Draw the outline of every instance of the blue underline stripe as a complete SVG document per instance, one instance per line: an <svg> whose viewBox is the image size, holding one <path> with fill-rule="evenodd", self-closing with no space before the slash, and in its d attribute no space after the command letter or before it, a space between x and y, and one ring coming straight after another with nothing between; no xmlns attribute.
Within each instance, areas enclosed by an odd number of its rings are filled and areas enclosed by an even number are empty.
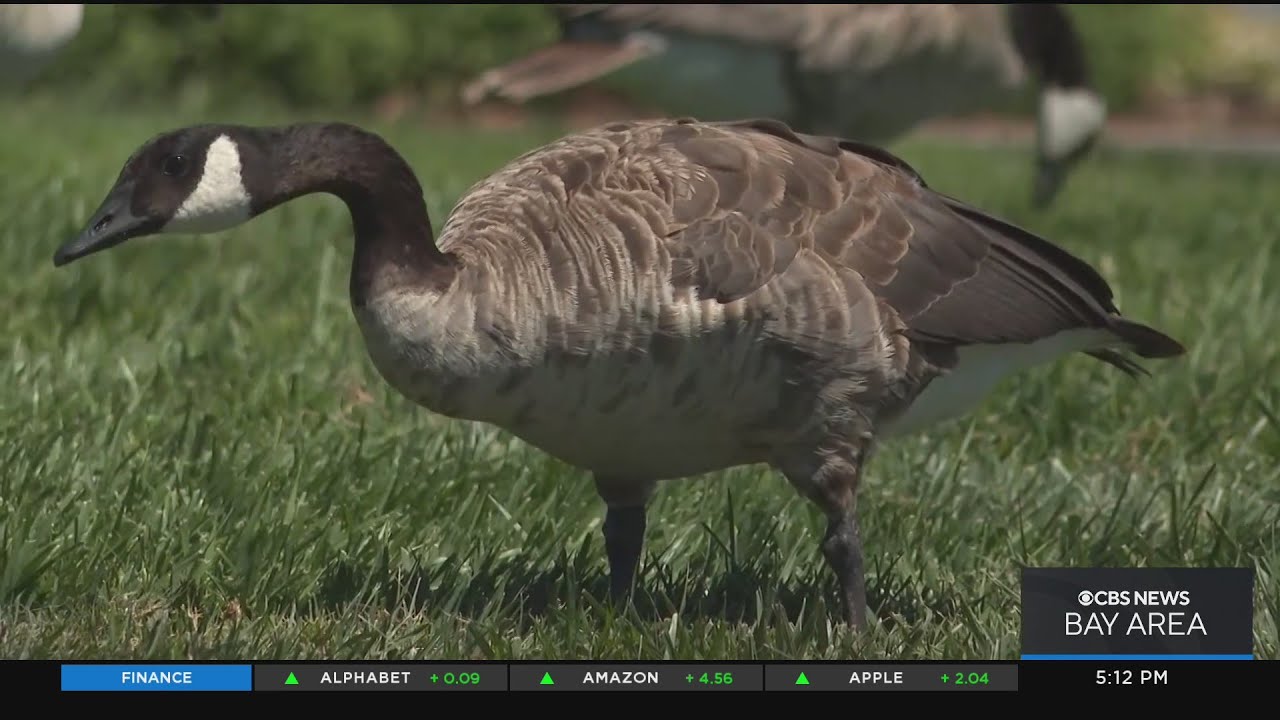
<svg viewBox="0 0 1280 720"><path fill-rule="evenodd" d="M1200 661L1230 660L1234 661L1253 660L1254 656L1250 654L1023 654L1021 660L1074 660L1107 661L1141 660L1146 661L1173 660Z"/></svg>

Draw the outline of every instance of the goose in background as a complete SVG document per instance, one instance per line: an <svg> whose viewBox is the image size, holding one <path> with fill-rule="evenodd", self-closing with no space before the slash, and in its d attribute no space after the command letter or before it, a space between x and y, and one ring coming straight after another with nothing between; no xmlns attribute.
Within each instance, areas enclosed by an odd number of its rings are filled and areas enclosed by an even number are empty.
<svg viewBox="0 0 1280 720"><path fill-rule="evenodd" d="M928 119L991 109L1014 100L1034 79L1039 83L1033 204L1043 209L1055 199L1073 166L1086 155L1105 126L1106 100L1093 88L1082 42L1068 13L1056 4L971 5L949 4L558 4L553 7L561 29L561 41L506 65L485 72L462 88L463 103L474 106L490 96L518 104L607 77L609 83L672 113L711 121L753 116L780 118L799 131L848 137L876 145L889 145Z"/></svg>
<svg viewBox="0 0 1280 720"><path fill-rule="evenodd" d="M0 4L0 88L15 88L23 86L39 73L79 32L83 22L84 4Z"/></svg>
<svg viewBox="0 0 1280 720"><path fill-rule="evenodd" d="M771 466L828 518L820 548L843 593L844 619L858 629L866 624L864 561L856 502L864 471L878 443L967 413L1007 375L1074 353L1085 353L1134 375L1144 371L1129 355L1165 359L1185 352L1176 340L1120 314L1105 281L1089 265L1040 237L930 188L913 168L885 151L855 142L797 133L777 121L703 122L665 119L613 123L563 138L519 157L466 191L435 235L417 177L406 160L378 135L340 122L268 127L215 124L174 129L145 142L128 160L83 230L54 253L58 267L142 236L219 232L311 192L332 194L346 203L355 237L348 292L372 365L395 390L436 414L498 427L591 475L607 510L603 530L614 598L631 592L645 536L647 504L660 482L751 464Z"/></svg>

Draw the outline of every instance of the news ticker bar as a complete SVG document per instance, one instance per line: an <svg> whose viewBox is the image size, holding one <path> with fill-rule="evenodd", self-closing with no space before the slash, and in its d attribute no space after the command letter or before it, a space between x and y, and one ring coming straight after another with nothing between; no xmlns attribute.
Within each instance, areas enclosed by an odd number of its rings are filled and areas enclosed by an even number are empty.
<svg viewBox="0 0 1280 720"><path fill-rule="evenodd" d="M273 692L323 691L461 692L508 691L678 691L693 692L830 691L954 691L973 692L1018 690L1018 667L1017 663L904 665L898 664L829 664L795 665L707 663L630 663L518 664L497 663L311 664L270 663L251 665L61 665L62 691L240 691Z"/></svg>
<svg viewBox="0 0 1280 720"><path fill-rule="evenodd" d="M1023 660L1019 662L777 663L717 662L622 663L616 662L584 663L490 662L356 663L277 662L236 664L48 663L50 669L59 668L61 692L337 692L366 691L417 692L557 692L561 691L794 692L1023 692L1031 690L1095 689L1149 687L1242 687L1280 680L1280 663L1274 661L1206 660L1164 656L1145 660L1118 661L1114 658L1080 656L1071 660Z"/></svg>

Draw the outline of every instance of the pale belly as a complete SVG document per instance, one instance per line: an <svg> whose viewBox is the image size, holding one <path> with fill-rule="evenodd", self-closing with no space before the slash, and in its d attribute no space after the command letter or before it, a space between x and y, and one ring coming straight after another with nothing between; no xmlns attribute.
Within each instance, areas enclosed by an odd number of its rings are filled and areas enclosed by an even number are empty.
<svg viewBox="0 0 1280 720"><path fill-rule="evenodd" d="M774 460L780 454L816 447L833 433L864 430L846 425L878 406L883 398L866 396L860 388L879 386L853 369L877 365L854 357L852 345L837 356L809 357L784 341L769 340L751 329L729 333L719 322L695 322L684 336L609 333L610 340L573 357L554 350L514 359L479 341L485 334L464 328L451 335L447 305L434 319L429 300L406 296L385 301L378 311L356 311L369 355L380 374L400 393L434 412L458 419L487 423L505 430L566 463L610 478L637 481L671 479ZM875 427L883 438L907 434L969 413L1007 376L1105 341L1098 331L1071 331L1035 343L961 348L956 369L931 383L905 413Z"/></svg>
<svg viewBox="0 0 1280 720"><path fill-rule="evenodd" d="M506 429L526 442L567 463L605 477L629 480L661 480L692 476L767 460L769 456L761 448L751 448L741 433L734 430L732 412L692 419L658 413L649 423L623 409L620 414L607 416L596 413L548 415Z"/></svg>
<svg viewBox="0 0 1280 720"><path fill-rule="evenodd" d="M435 412L458 419L488 423L509 432L566 463L599 474L622 479L659 480L694 475L768 460L769 450L813 430L816 390L798 385L795 374L778 355L761 351L761 343L745 336L734 342L689 342L668 353L635 351L597 352L588 357L569 359L554 356L515 371L500 362L462 374L439 373L421 349L373 329L365 330L370 357L381 375L403 395Z"/></svg>
<svg viewBox="0 0 1280 720"><path fill-rule="evenodd" d="M625 93L641 101L658 106L670 114L692 116L705 121L734 120L750 117L788 118L791 112L790 98L783 82L782 54L773 49L740 46L716 40L663 36L666 47L665 53L620 69L600 80L602 85Z"/></svg>
<svg viewBox="0 0 1280 720"><path fill-rule="evenodd" d="M710 343L703 346L692 345L675 360L635 354L597 355L588 360L547 364L523 373L514 381L510 376L475 382L458 396L465 415L500 426L564 462L604 475L623 478L663 479L693 475L766 460L767 449L804 430L804 419L813 413L804 398L813 394L787 382L787 371L780 360Z"/></svg>
<svg viewBox="0 0 1280 720"><path fill-rule="evenodd" d="M959 360L955 369L947 375L934 379L903 414L879 427L881 437L887 440L917 433L937 425L968 416L988 398L1002 381L1014 375L1057 359L1099 345L1105 341L1105 334L1085 329L1062 333L1033 343L1013 343L996 346L977 345L961 348L958 353Z"/></svg>
<svg viewBox="0 0 1280 720"><path fill-rule="evenodd" d="M813 132L840 135L865 142L888 143L900 138L922 123L939 118L1000 109L1016 100L1023 78L1010 76L1008 69L993 62L985 62L961 55L951 57L922 55L892 62L875 72L852 70L837 74L816 76L809 80L808 96L814 98L815 107Z"/></svg>

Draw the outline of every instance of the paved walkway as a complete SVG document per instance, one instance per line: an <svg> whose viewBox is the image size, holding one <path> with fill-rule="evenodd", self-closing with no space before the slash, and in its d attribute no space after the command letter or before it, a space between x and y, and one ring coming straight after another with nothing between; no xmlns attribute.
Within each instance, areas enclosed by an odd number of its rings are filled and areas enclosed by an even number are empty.
<svg viewBox="0 0 1280 720"><path fill-rule="evenodd" d="M1172 107L1141 115L1111 115L1102 142L1104 147L1138 150L1197 151L1273 157L1280 156L1280 111L1273 112L1271 117L1245 117L1244 113L1228 108L1225 103L1203 98L1182 108ZM1028 145L1034 141L1034 124L1033 120L990 115L976 115L971 117L938 119L916 129L918 134L980 145ZM643 112L606 92L583 89L574 93L562 111L561 121L570 129L583 129L617 119L660 114L656 111ZM458 116L436 118L469 126L496 129L519 127L529 120L529 110L496 102L463 112ZM386 115L394 117L403 114L404 108L388 104L379 109Z"/></svg>
<svg viewBox="0 0 1280 720"><path fill-rule="evenodd" d="M1122 116L1110 118L1102 141L1104 146L1121 149L1226 153L1280 158L1280 122L1218 123L1186 122L1164 119ZM918 131L921 135L986 145L1028 145L1034 141L1034 126L1032 122L1001 118L979 117L975 118L940 120L921 127Z"/></svg>

